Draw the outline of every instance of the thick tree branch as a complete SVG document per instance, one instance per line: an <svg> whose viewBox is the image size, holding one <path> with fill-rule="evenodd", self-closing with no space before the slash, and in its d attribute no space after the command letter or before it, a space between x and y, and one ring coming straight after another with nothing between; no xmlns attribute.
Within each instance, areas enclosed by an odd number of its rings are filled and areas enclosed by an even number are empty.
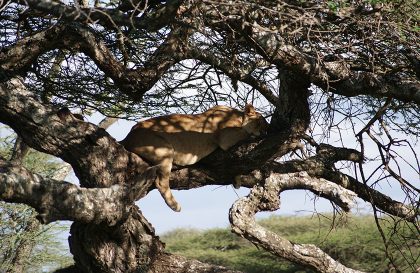
<svg viewBox="0 0 420 273"><path fill-rule="evenodd" d="M156 175L157 168L153 167L146 171L139 178L136 184L129 187L121 185L116 185L106 188L82 188L68 182L44 178L42 176L32 173L20 165L13 164L0 160L0 199L7 202L24 203L36 209L39 214L37 218L44 224L59 220L66 220L79 221L85 223L104 223L109 226L114 225L126 217L130 211L131 204L138 199L140 194L153 182Z"/></svg>
<svg viewBox="0 0 420 273"><path fill-rule="evenodd" d="M266 32L266 34L259 29L253 37L258 46L261 54L282 68L294 71L309 78L312 82L327 91L350 97L361 95L370 95L376 97L389 97L397 99L404 102L412 102L420 105L420 83L417 81L401 78L396 75L383 75L365 71L352 71L344 62L327 62L321 65L318 60L303 53L291 45L284 45L278 38L276 34Z"/></svg>
<svg viewBox="0 0 420 273"><path fill-rule="evenodd" d="M63 25L57 25L52 27L32 35L32 36L23 38L15 42L12 46L3 49L0 53L0 68L6 72L11 73L17 73L26 70L36 59L39 55L52 49L59 42L58 38L64 36L66 27Z"/></svg>
<svg viewBox="0 0 420 273"><path fill-rule="evenodd" d="M26 143L24 143L21 137L17 136L14 146L13 151L11 158L11 162L12 161L16 163L21 163L26 154L29 152L29 148Z"/></svg>
<svg viewBox="0 0 420 273"><path fill-rule="evenodd" d="M367 202L372 202L380 209L392 215L400 217L408 221L415 222L418 215L418 208L410 206L394 200L380 192L365 185L354 178L333 169L318 156L314 156L303 161L291 161L279 163L272 162L263 167L266 171L270 171L278 173L286 173L291 172L306 171L309 175L326 179L356 193L358 197ZM255 179L250 179L248 183L242 182L243 187L244 186L255 183Z"/></svg>
<svg viewBox="0 0 420 273"><path fill-rule="evenodd" d="M104 130L92 124L69 117L58 117L57 111L40 103L33 93L28 91L19 78L13 78L12 80L0 84L0 122L7 124L31 147L36 149L59 157L71 164L82 186L93 187L106 187L116 184L125 184L133 181L149 167L137 156L128 152L120 145Z"/></svg>
<svg viewBox="0 0 420 273"><path fill-rule="evenodd" d="M144 93L150 89L170 67L184 58L182 48L188 36L188 32L182 32L178 29L173 30L168 36L166 41L158 48L153 56L147 61L143 67L136 69L128 69L118 60L107 46L90 28L74 24L62 25L59 24L18 41L12 46L0 52L0 69L4 70L8 75L13 75L27 70L30 65L42 54L51 50L59 48L82 52L91 58L95 63L105 74L111 78L121 91L136 101L140 101Z"/></svg>
<svg viewBox="0 0 420 273"><path fill-rule="evenodd" d="M227 151L219 149L191 167L173 171L170 178L171 188L182 189L189 189L212 184L221 185L228 185L233 183L236 175L247 174L253 170L258 169L266 162L286 154L301 146L298 142L290 140L288 133L279 133L266 136L262 139L252 140L248 140L233 147Z"/></svg>
<svg viewBox="0 0 420 273"><path fill-rule="evenodd" d="M301 172L302 173L280 174L270 174L264 181L264 185L257 185L253 187L249 195L240 199L234 203L230 210L229 216L233 232L248 239L257 246L263 248L277 256L324 273L329 272L333 273L342 272L361 272L346 267L333 259L316 246L312 245L293 243L275 233L267 230L255 222L255 213L262 211L271 211L279 209L280 205L280 199L279 195L282 191L290 189L300 189L304 188L309 189L314 192L321 193L325 197L339 204L344 210L349 210L355 196L355 194L335 184L322 179L311 178L308 174Z"/></svg>
<svg viewBox="0 0 420 273"><path fill-rule="evenodd" d="M395 216L397 216L414 223L418 220L419 212L419 204L413 206L402 203L394 200L388 196L376 190L369 187L350 176L337 171L324 170L322 177L329 180L334 182L346 188L355 192L362 199L367 202L371 203L375 206L383 211Z"/></svg>
<svg viewBox="0 0 420 273"><path fill-rule="evenodd" d="M110 117L105 117L98 125L98 127L102 128L106 130L107 129L113 124L117 121L118 121L118 118Z"/></svg>
<svg viewBox="0 0 420 273"><path fill-rule="evenodd" d="M367 186L348 175L342 173L334 169L333 164L339 161L349 161L358 162L363 159L361 153L353 149L339 148L324 144L319 145L317 155L303 160L294 160L282 162L276 162L268 160L265 164L259 161L263 154L268 155L270 150L272 155L273 146L269 144L270 138L276 138L272 136L267 139L259 143L249 144L242 144L228 152L220 151L216 151L197 165L175 171L171 175L171 188L176 189L188 189L200 187L208 185L226 185L233 184L237 187L246 187L251 188L264 181L264 177L272 173L283 174L303 171L314 177L326 179L354 192L362 199L367 202L373 202L380 209L392 215L400 217L409 221L414 222L418 216L418 208L396 201L378 191ZM291 142L284 142L281 146L279 155L283 155L299 147L299 143ZM253 171L248 168L252 166L256 167ZM246 155L251 156L248 159Z"/></svg>
<svg viewBox="0 0 420 273"><path fill-rule="evenodd" d="M213 82L194 76L203 74L201 62L208 64L232 79L232 85L240 81L250 86L275 106L268 135L258 139L249 139L227 151L217 151L192 167L173 169L171 176L171 188L188 189L205 185L230 184L252 188L251 195L235 203L230 213L234 231L275 254L324 272L352 272L314 246L296 244L260 228L255 222L254 213L264 209L278 209L279 193L287 189L306 189L331 200L345 210L349 210L355 193L381 210L414 222L418 216L418 208L395 201L353 178L338 171L334 165L340 160L363 163L363 155L355 150L315 144L317 155L299 160L274 163L279 157L302 147L301 140L311 120L310 115L320 111L310 108L308 89L313 83L327 92L350 96L386 97L403 101L410 110L420 104L417 55L414 32L401 24L407 21L391 17L400 15L381 8L355 4L333 12L326 1L283 1L171 0L165 1L121 0L115 9L101 7L101 1L95 1L95 8L88 8L90 1L75 1L74 6L58 1L12 0L2 12L6 34L0 54L0 121L11 126L22 140L31 147L59 157L70 164L60 175L64 176L71 165L83 187L38 176L16 165L21 157L17 152L13 163L0 160L0 198L12 202L24 202L36 208L43 222L65 219L74 220L71 231L70 246L79 270L95 272L136 272L140 271L171 272L232 272L226 269L186 260L178 256L166 254L152 227L132 203L153 188L157 170L123 148L103 129L107 124L95 125L78 120L70 113L62 113L40 101L37 95L47 90L44 97L82 107L101 107L112 102L123 102L126 109L132 108L128 100L152 107L162 99L167 107L189 105L187 83L197 83L196 98L206 100L205 87L213 88ZM37 94L28 91L16 75L27 75L29 81L39 87ZM272 70L277 72L278 90L263 80L272 79ZM177 63L191 58L200 62L193 67ZM213 102L226 95L212 88ZM238 89L238 100L247 100L250 93L241 96L246 89ZM58 49L64 49L56 60L48 59ZM148 90L156 91L146 101L141 101ZM181 83L164 90L173 81ZM44 70L52 65L53 75ZM382 19L395 25L384 26ZM79 81L72 88L73 78ZM77 64L84 68L79 74Z"/></svg>

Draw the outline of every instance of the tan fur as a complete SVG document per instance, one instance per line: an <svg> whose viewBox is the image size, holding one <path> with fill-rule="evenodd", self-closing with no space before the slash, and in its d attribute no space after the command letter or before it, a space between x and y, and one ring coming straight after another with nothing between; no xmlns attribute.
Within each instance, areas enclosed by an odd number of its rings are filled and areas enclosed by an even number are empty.
<svg viewBox="0 0 420 273"><path fill-rule="evenodd" d="M180 207L174 198L169 187L169 179L171 170L173 164L185 166L194 164L214 151L219 147L226 150L241 141L253 135L258 136L267 129L267 123L261 114L257 113L252 105L247 105L243 112L226 106L216 106L203 113L194 115L172 114L172 115L156 117L137 123L131 130L125 139L121 141L125 148L130 151L137 154L153 164L160 165L162 173L156 182L156 186L169 207L176 211L180 211Z"/></svg>

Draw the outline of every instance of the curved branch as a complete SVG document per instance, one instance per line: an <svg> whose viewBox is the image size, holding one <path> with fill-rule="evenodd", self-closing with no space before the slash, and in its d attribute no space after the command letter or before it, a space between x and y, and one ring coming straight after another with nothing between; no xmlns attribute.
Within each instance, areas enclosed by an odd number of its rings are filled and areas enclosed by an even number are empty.
<svg viewBox="0 0 420 273"><path fill-rule="evenodd" d="M212 184L215 185L226 185L233 184L237 187L244 187L251 188L264 181L264 175L267 176L272 173L283 174L306 171L312 177L323 178L354 192L362 199L367 202L373 202L378 208L392 215L400 217L410 222L414 222L418 216L418 208L396 201L384 194L363 184L352 177L335 170L332 164L342 160L357 162L363 159L361 153L353 149L339 148L324 144L320 144L318 148L318 155L309 158L305 160L294 160L282 162L277 162L269 161L266 156L270 154L274 157L273 154L274 147L270 145L270 138L279 140L279 135L274 135L259 143L244 144L227 152L221 151L216 151L197 165L175 171L171 175L171 188L176 189L187 189L200 187ZM299 147L299 143L291 142L284 142L277 147L279 155L284 154ZM264 164L258 160L264 158L268 163ZM254 166L253 170L249 169Z"/></svg>
<svg viewBox="0 0 420 273"><path fill-rule="evenodd" d="M278 163L270 163L265 166L264 169L279 173L284 173L302 171L307 171L309 175L326 179L354 192L362 199L367 202L372 202L380 209L392 215L400 217L411 222L415 222L419 212L417 208L394 200L388 196L374 189L367 186L350 176L334 170L328 167L319 157L315 156L303 161L293 161ZM252 176L245 180L242 185L244 186L255 183L255 178Z"/></svg>
<svg viewBox="0 0 420 273"><path fill-rule="evenodd" d="M294 47L290 45L282 45L274 33L263 33L259 32L254 38L260 49L260 53L265 56L280 67L294 71L310 79L313 83L327 91L349 97L361 95L370 95L376 97L383 97L394 98L404 102L411 102L420 105L420 83L415 80L407 80L401 79L395 75L393 77L365 71L351 71L344 63L336 62L329 62L321 66L316 59L304 54Z"/></svg>
<svg viewBox="0 0 420 273"><path fill-rule="evenodd" d="M388 196L376 190L371 188L360 182L356 179L350 176L337 171L325 170L324 169L322 177L329 180L334 182L341 186L353 191L362 199L367 202L374 204L375 206L383 211L395 216L400 217L408 221L415 223L420 211L418 206L411 206L394 200Z"/></svg>
<svg viewBox="0 0 420 273"><path fill-rule="evenodd" d="M40 55L51 50L59 48L82 52L91 58L95 63L106 75L110 77L123 93L138 101L142 99L143 94L151 88L170 67L184 58L182 48L184 45L184 41L188 36L187 32L175 29L169 34L165 42L156 50L154 55L148 60L144 66L138 69L129 69L122 65L103 41L90 28L74 24L63 25L59 24L17 41L13 46L6 48L0 52L0 69L5 71L8 75L14 75L26 70Z"/></svg>
<svg viewBox="0 0 420 273"><path fill-rule="evenodd" d="M130 209L130 205L139 198L140 193L154 181L157 169L152 167L145 172L132 187L128 187L121 185L116 185L106 188L81 188L71 183L52 179L48 179L36 174L32 173L20 165L13 164L0 160L0 199L7 202L22 203L29 205L36 209L39 214L37 217L41 223L46 224L59 220L69 220L95 224L104 223L108 226L112 226L129 215Z"/></svg>
<svg viewBox="0 0 420 273"><path fill-rule="evenodd" d="M234 203L230 210L229 216L233 232L248 239L257 246L263 248L277 256L313 269L319 272L327 273L348 272L361 272L356 270L350 269L336 261L320 249L314 245L293 243L275 233L269 231L256 223L255 218L256 213L262 211L270 211L277 210L280 206L280 199L279 194L283 191L289 189L309 189L314 192L321 193L327 198L335 202L339 201L340 206L347 210L349 209L355 197L355 194L333 183L320 179L311 178L307 173L301 172L302 173L282 174L272 174L265 179L264 185L257 185L253 187L249 195L240 199Z"/></svg>

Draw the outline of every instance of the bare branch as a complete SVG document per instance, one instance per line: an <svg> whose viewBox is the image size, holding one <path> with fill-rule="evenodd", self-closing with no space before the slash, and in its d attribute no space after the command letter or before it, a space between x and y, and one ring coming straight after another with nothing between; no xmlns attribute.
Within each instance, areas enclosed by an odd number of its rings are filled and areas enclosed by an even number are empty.
<svg viewBox="0 0 420 273"><path fill-rule="evenodd" d="M416 45L407 45L396 35L396 43L392 44L393 56L398 56L396 65L390 65L382 55L375 59L385 59L372 65L370 55L376 55L375 48L388 48L384 40L394 35L394 30L385 28L383 33L373 27L371 34L382 35L378 37L379 42L367 41L368 37L360 37L359 31L352 32L353 27L347 26L344 22L356 24L358 20L346 22L351 17L347 16L333 23L326 21L331 12L324 3L310 1L306 4L298 3L291 1L273 1L268 4L241 1L242 5L232 3L228 1L217 1L207 0L200 3L198 10L204 14L205 26L224 32L234 32L242 37L236 41L249 48L252 43L254 49L269 62L275 64L281 69L292 71L306 78L326 91L350 97L361 95L368 95L376 97L390 97L405 102L409 102L420 105L420 84L418 78L405 72L410 64L400 48L411 48L416 49ZM337 33L342 33L345 28L347 39L364 44L371 50L367 53L356 51L349 51L347 59L342 57L342 46L330 51L331 41ZM360 68L355 65L361 62L364 64ZM403 65L398 65L401 59L405 60ZM361 11L360 16L370 16ZM369 24L374 24L375 20L368 20ZM353 44L349 41L348 48L352 48ZM335 45L341 45L340 41L335 41ZM304 9L305 4L312 8ZM330 60L332 54L335 58ZM354 55L358 56L353 60Z"/></svg>
<svg viewBox="0 0 420 273"><path fill-rule="evenodd" d="M353 202L355 194L335 184L322 179L311 178L306 172L301 173L283 174L271 174L265 180L264 185L257 185L253 187L249 195L240 199L234 203L230 210L229 216L233 232L248 239L257 246L265 249L275 255L296 263L312 268L319 272L361 272L346 267L333 259L317 247L313 245L293 243L275 233L269 231L256 223L255 218L256 213L262 211L270 211L277 210L280 206L280 199L279 195L283 190L304 188L309 189L314 192L321 193L325 197L335 202L338 201L343 208L348 210Z"/></svg>
<svg viewBox="0 0 420 273"><path fill-rule="evenodd" d="M356 193L358 197L367 202L373 202L380 209L388 213L402 218L408 221L415 222L418 215L418 207L414 207L394 200L378 191L365 185L349 175L336 171L332 164L341 160L348 160L358 162L361 158L361 154L353 149L337 148L330 145L321 144L321 152L317 155L304 160L295 160L278 163L276 162L267 163L262 169L266 172L284 173L293 172L306 171L309 175L326 179ZM241 185L250 187L256 183L255 178L244 180ZM324 147L328 147L327 152L323 151Z"/></svg>
<svg viewBox="0 0 420 273"><path fill-rule="evenodd" d="M373 203L380 209L388 213L402 218L408 221L415 223L416 219L419 214L419 207L407 205L403 203L394 200L388 196L376 190L369 187L350 176L337 171L324 170L322 177L329 180L334 182L346 188L355 192L362 199L367 202Z"/></svg>
<svg viewBox="0 0 420 273"><path fill-rule="evenodd" d="M306 76L315 84L327 91L349 97L361 95L369 95L377 97L389 97L397 99L404 102L412 102L420 105L420 83L417 81L406 80L395 77L394 78L387 75L378 75L371 72L361 71L352 71L343 63L336 62L332 63L327 63L323 66L320 65L318 60L304 54L297 49L290 45L282 45L281 43L273 33L259 33L255 39L260 47L263 48L262 55L266 52L270 52L268 58L278 65Z"/></svg>
<svg viewBox="0 0 420 273"><path fill-rule="evenodd" d="M357 196L367 202L373 202L378 208L390 214L397 216L411 222L415 222L418 215L418 208L396 201L382 193L372 188L368 187L351 176L342 173L336 170L333 165L336 162L344 160L348 161L359 162L363 159L361 153L354 149L340 148L325 144L320 144L318 148L318 155L302 160L295 160L280 162L274 162L270 161L263 165L258 167L259 157L273 149L269 142L260 142L262 143L252 145L254 149L247 152L245 148L247 145L240 146L227 153L222 151L217 151L210 156L208 162L207 160L194 166L175 171L171 174L171 188L178 189L187 189L199 187L212 184L222 185L233 184L237 187L246 187L251 188L264 181L264 177L272 173L283 174L295 172L306 172L313 177L323 178L349 190L357 194ZM298 143L291 143L285 142L279 147L282 155L298 147ZM255 166L254 171L247 168L251 166ZM246 155L251 156L245 160ZM270 136L275 138L280 136ZM236 153L236 157L232 156ZM252 163L248 162L250 159Z"/></svg>
<svg viewBox="0 0 420 273"><path fill-rule="evenodd" d="M278 98L266 84L258 80L250 74L257 68L257 64L250 64L246 66L240 65L236 65L229 61L219 57L212 55L211 52L201 50L201 49L190 47L187 50L187 54L193 58L204 62L222 71L232 79L241 81L249 85L257 90L270 102L274 105L278 105Z"/></svg>
<svg viewBox="0 0 420 273"><path fill-rule="evenodd" d="M118 121L118 118L111 117L107 117L103 119L98 125L98 127L102 128L106 130L107 129L113 124L117 121Z"/></svg>

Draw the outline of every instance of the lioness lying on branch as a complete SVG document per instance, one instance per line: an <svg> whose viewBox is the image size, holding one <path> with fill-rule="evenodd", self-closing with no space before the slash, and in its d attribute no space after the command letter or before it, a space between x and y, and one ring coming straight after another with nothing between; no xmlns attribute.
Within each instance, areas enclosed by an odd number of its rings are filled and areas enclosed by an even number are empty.
<svg viewBox="0 0 420 273"><path fill-rule="evenodd" d="M255 110L252 105L246 105L243 112L226 106L216 106L200 114L191 115L175 114L153 118L137 123L131 130L124 140L120 142L126 149L138 155L153 164L159 165L161 169L161 174L156 181L156 186L169 207L175 211L180 211L181 208L174 198L170 190L169 183L169 178L173 164L185 166L194 164L214 151L219 147L226 150L243 140L253 135L258 136L267 130L267 123L263 116Z"/></svg>

